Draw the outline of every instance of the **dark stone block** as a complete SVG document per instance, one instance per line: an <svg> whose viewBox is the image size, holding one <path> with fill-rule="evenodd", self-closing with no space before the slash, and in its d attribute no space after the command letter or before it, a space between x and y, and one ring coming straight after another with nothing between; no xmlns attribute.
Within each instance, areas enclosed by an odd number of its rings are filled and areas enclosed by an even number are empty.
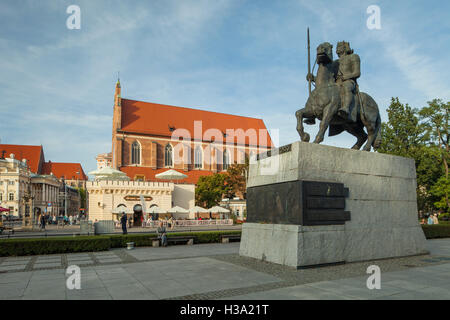
<svg viewBox="0 0 450 320"><path fill-rule="evenodd" d="M251 187L247 189L247 222L282 224L311 225L334 225L343 224L350 219L350 212L345 211L345 198L348 197L348 188L344 188L344 185L340 183L335 183L308 181L293 181L281 183Z"/></svg>

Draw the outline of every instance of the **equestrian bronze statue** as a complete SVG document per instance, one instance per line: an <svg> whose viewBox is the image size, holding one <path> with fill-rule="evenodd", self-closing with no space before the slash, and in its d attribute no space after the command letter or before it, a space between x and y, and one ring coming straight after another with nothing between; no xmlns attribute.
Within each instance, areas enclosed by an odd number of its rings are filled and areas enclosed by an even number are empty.
<svg viewBox="0 0 450 320"><path fill-rule="evenodd" d="M360 57L351 50L348 42L343 41L338 43L336 51L340 59L333 61L333 46L326 41L317 47L316 60L318 65L317 76L312 75L308 65L307 81L315 83L315 89L311 91L305 107L296 112L297 122L297 130L302 141L309 142L310 138L309 134L304 132L303 122L307 124L315 124L315 118L320 120L320 129L313 143L321 143L328 128L330 137L346 131L355 136L357 141L352 148L359 150L366 143L362 149L369 152L373 146L375 151L381 143L381 120L377 104L372 97L365 93L359 91L357 80L360 75ZM309 31L308 33L308 50L309 48ZM367 134L363 129L366 128Z"/></svg>

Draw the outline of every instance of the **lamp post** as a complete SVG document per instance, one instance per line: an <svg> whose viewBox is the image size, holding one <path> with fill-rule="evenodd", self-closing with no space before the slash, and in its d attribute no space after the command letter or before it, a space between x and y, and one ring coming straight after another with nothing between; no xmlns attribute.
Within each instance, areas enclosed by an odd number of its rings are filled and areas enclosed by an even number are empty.
<svg viewBox="0 0 450 320"><path fill-rule="evenodd" d="M34 212L32 204L35 197L32 193L31 188L31 182L30 180L30 184L28 184L26 192L24 192L23 199L22 199L25 211L23 217L23 222L22 229L33 229L33 224ZM28 219L27 216L27 205L29 205L28 215Z"/></svg>

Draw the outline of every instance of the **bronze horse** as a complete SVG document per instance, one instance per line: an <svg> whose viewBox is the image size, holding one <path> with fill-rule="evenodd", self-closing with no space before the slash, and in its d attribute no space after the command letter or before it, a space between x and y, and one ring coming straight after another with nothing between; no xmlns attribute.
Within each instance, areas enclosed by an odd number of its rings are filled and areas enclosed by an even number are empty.
<svg viewBox="0 0 450 320"><path fill-rule="evenodd" d="M352 148L359 150L366 141L363 150L370 151L372 146L376 150L379 146L381 142L381 120L377 104L372 97L363 92L360 92L360 99L355 95L355 112L357 112L356 122L351 122L338 116L337 113L341 104L341 90L338 84L336 84L336 76L338 68L338 61L333 61L332 45L327 42L320 44L317 48L317 54L316 61L319 66L316 77L314 77L316 87L312 92L306 103L305 108L301 109L296 112L297 122L297 129L302 141L309 142L310 138L309 134L304 132L303 121L307 124L314 124L316 118L321 120L319 131L313 143L321 143L324 139L324 135L329 126L329 136L333 136L338 134L345 130L356 137L357 141ZM363 130L365 126L367 133Z"/></svg>

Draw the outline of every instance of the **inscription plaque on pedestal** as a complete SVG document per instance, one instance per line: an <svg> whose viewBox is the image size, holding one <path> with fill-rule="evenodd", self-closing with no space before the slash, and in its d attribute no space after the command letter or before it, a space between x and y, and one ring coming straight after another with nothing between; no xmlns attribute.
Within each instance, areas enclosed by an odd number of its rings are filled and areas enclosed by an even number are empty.
<svg viewBox="0 0 450 320"><path fill-rule="evenodd" d="M282 224L289 224L309 226L316 225L338 225L343 224L350 219L350 212L345 210L345 200L348 196L348 190L342 183L309 181L303 181L299 180L252 187L247 189L247 222Z"/></svg>

